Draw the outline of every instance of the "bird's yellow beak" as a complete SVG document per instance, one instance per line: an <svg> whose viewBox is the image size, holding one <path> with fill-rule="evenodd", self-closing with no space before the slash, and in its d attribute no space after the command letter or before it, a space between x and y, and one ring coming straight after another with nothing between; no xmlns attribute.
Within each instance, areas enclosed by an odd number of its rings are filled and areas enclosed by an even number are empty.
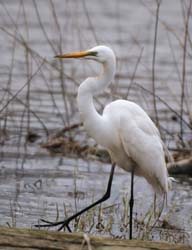
<svg viewBox="0 0 192 250"><path fill-rule="evenodd" d="M79 52L74 52L66 54L58 55L55 56L55 58L61 58L59 59L68 58L79 58L91 55L92 53L89 51L81 51Z"/></svg>

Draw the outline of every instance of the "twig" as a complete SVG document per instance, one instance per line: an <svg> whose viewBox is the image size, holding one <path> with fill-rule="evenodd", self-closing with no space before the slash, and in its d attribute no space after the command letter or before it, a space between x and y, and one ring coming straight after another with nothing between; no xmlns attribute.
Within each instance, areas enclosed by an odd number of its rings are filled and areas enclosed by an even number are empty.
<svg viewBox="0 0 192 250"><path fill-rule="evenodd" d="M35 112L28 107L27 107L27 103L26 105L22 100L17 97L15 97L15 100L21 104L25 107L29 108L28 109L30 113L31 111L31 115L32 113L33 115L39 122L42 126L45 131L47 137L49 134L48 130L47 128L43 122L40 118L36 113L37 112ZM0 88L0 90L7 91L9 94L10 95L13 97L15 95L10 92L12 91L10 91L6 89L6 90L2 88L1 90Z"/></svg>
<svg viewBox="0 0 192 250"><path fill-rule="evenodd" d="M192 129L192 125L186 121L185 121L183 117L179 116L181 115L179 114L170 106L162 99L157 95L155 93L155 98L159 100L161 102L171 111L180 119L182 119L183 123L189 127L191 129ZM152 95L154 94L149 90L145 88L141 85L137 83L134 84L143 90L151 94Z"/></svg>
<svg viewBox="0 0 192 250"><path fill-rule="evenodd" d="M155 30L154 39L153 53L152 64L152 87L153 99L153 103L155 115L155 123L159 129L159 122L157 109L157 105L155 96L156 96L155 79L155 68L156 54L157 38L158 24L159 16L159 12L160 8L161 0L156 0L157 5L156 12Z"/></svg>
<svg viewBox="0 0 192 250"><path fill-rule="evenodd" d="M127 92L124 97L124 99L127 99L129 95L130 90L134 82L133 82L135 78L136 72L139 64L141 60L144 48L145 47L142 47L138 58L136 64L134 68L133 74L132 74L130 83L128 87Z"/></svg>
<svg viewBox="0 0 192 250"><path fill-rule="evenodd" d="M54 48L53 44L49 38L45 29L41 20L40 14L38 8L36 1L37 0L32 0L33 2L33 3L35 10L38 20L40 27L48 43L52 49L55 55L57 52L58 51Z"/></svg>
<svg viewBox="0 0 192 250"><path fill-rule="evenodd" d="M60 83L61 89L65 112L66 112L66 122L65 119L62 119L62 120L65 126L67 123L68 127L70 123L70 114L68 105L68 101L66 96L66 92L65 79L64 66L62 60L59 60L60 70L59 68ZM62 40L63 42L62 35L60 25L58 20L57 15L54 4L52 0L49 0L50 4L54 21L59 35L59 42L58 47L60 55L62 52Z"/></svg>
<svg viewBox="0 0 192 250"><path fill-rule="evenodd" d="M21 13L20 14L21 10L21 4L20 2L18 9L18 11L15 24L14 30L14 34L12 46L11 57L11 63L10 63L8 79L7 84L7 90L9 90L11 89L12 77L12 75L14 67L15 57L16 41L15 37L18 31L18 20ZM7 119L7 115L5 115L3 130L4 132L6 131ZM5 113L8 113L8 107L5 111ZM9 99L9 92L8 91L5 93L8 93L7 99L8 97ZM3 6L5 5L3 4L2 4Z"/></svg>
<svg viewBox="0 0 192 250"><path fill-rule="evenodd" d="M191 153L192 152L192 148L178 148L168 147L168 150L171 151L183 153Z"/></svg>
<svg viewBox="0 0 192 250"><path fill-rule="evenodd" d="M38 52L34 50L29 46L28 45L26 41L22 35L18 33L16 34L20 36L16 36L12 33L6 29L4 27L0 26L0 30L1 30L10 37L13 38L15 38L17 42L28 50L31 54L34 59L36 57L42 60L44 60L45 63L49 65L57 71L59 72L60 70L57 66L56 64L51 64L51 62L45 58L41 56ZM77 81L69 75L68 75L64 73L64 76L68 79L73 81L77 86L79 85L78 81ZM12 23L15 27L15 23L13 22Z"/></svg>
<svg viewBox="0 0 192 250"><path fill-rule="evenodd" d="M22 91L31 81L37 74L38 73L45 62L46 61L42 61L42 62L35 72L34 72L23 86L11 97L0 111L1 114L8 106L13 100L14 102L14 100Z"/></svg>
<svg viewBox="0 0 192 250"><path fill-rule="evenodd" d="M85 10L85 12L88 22L90 26L90 28L93 33L94 38L97 44L99 43L99 41L96 34L95 30L90 18L89 12L88 12L85 0L82 1L82 2L84 10Z"/></svg>
<svg viewBox="0 0 192 250"><path fill-rule="evenodd" d="M182 121L184 111L184 107L185 89L186 71L186 56L187 46L188 32L189 20L191 9L191 5L192 1L190 0L189 6L188 8L187 15L185 23L185 33L184 38L183 55L182 71L182 75L181 92L181 105L180 114L181 118L180 123L180 134L182 141L183 139L183 119Z"/></svg>

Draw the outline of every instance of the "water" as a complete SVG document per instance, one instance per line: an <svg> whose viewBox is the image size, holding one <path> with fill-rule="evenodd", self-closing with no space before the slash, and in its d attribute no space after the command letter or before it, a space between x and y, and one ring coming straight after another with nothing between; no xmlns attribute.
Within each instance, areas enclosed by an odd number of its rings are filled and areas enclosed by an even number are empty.
<svg viewBox="0 0 192 250"><path fill-rule="evenodd" d="M86 49L98 44L107 44L113 48L118 58L116 78L112 86L96 99L97 108L101 110L108 102L119 97L128 98L140 104L153 119L154 113L151 91L151 75L155 19L155 1L91 1L53 1L38 0L40 1L1 1L0 10L1 29L0 44L1 42L0 81L1 96L0 107L0 140L1 146L0 179L1 198L0 207L0 224L21 227L32 227L41 218L56 219L58 209L60 218L64 218L65 208L68 214L82 208L103 194L111 165L85 159L73 155L51 155L39 145L47 140L47 133L51 134L71 124L79 123L79 116L76 101L76 93L78 85L85 77L98 71L98 67L95 63L89 62L69 60L62 65L51 57L60 52L60 48L64 52ZM184 30L182 11L182 4L178 1L163 1L160 9L155 70L156 74L156 93L165 103L158 100L157 105L163 138L168 146L173 147L180 142L177 135L180 131L180 121L171 119L174 114L164 103L168 104L174 111L180 114L180 107L183 51L182 47ZM186 232L184 242L191 242L191 194L192 178L188 177L177 177L177 182L173 184L173 188L168 197L168 205L163 215L170 224ZM115 225L120 221L124 210L122 203L122 197L129 197L129 191L130 175L117 168L111 198L103 207L117 204L118 209L114 206ZM136 178L135 189L135 210L140 220L149 209L153 200L153 193L143 178ZM192 91L191 78L192 72L188 62L190 58L190 45L187 56L186 73L186 89L184 118L187 122L191 111ZM83 143L95 144L87 136L81 128L76 131L72 131L72 137ZM191 132L188 126L184 125L184 140L190 139ZM33 142L25 141L31 131L39 137ZM112 229L115 236L121 235L117 225ZM36 72L42 62L43 58L47 59L38 72ZM60 73L62 68L64 72L63 83ZM20 93L16 92L26 84ZM93 232L99 233L94 227ZM60 34L63 39L60 43ZM38 20L38 13L41 20ZM58 29L57 20L60 26Z"/></svg>

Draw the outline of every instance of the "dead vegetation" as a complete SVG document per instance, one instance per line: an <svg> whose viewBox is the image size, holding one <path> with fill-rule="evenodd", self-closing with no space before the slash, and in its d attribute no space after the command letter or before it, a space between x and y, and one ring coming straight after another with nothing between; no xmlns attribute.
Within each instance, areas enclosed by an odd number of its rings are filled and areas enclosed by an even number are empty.
<svg viewBox="0 0 192 250"><path fill-rule="evenodd" d="M75 67L72 63L64 65L61 61L53 61L53 55L75 48L91 47L93 43L109 43L115 47L115 38L104 38L98 32L94 17L90 14L91 10L88 1L59 1L58 5L52 0L46 1L25 1L21 0L14 3L14 13L6 0L0 3L1 20L0 31L3 42L1 54L5 56L5 64L1 63L0 106L0 132L1 158L16 148L14 156L11 160L17 162L21 159L21 163L15 167L21 169L31 153L31 147L37 148L41 147L50 153L50 157L65 156L75 158L82 158L88 161L96 160L106 163L110 162L108 153L91 142L85 133L79 119L76 101L76 92L79 82L90 72L94 72L93 68L83 63ZM153 36L149 38L150 48L141 38L136 30L129 34L130 39L125 42L124 37L129 29L122 33L123 28L129 25L128 21L121 23L121 13L122 9L120 4L111 12L116 22L113 32L118 34L118 69L115 80L116 84L103 94L95 98L95 102L100 113L108 101L122 97L136 101L146 109L159 128L164 141L177 163L169 167L170 173L192 174L192 139L191 80L192 34L189 25L191 18L191 1L181 1L180 11L182 15L180 29L168 20L164 19L162 14L165 3L157 0L151 3L142 0L138 5L146 10L152 21L152 31ZM115 236L111 228L116 226L114 218L118 212L115 205L109 208L100 207L98 211L92 210L73 224L75 231L85 231L103 234L107 233L114 237L127 238L127 216L122 217L117 232ZM159 221L152 227L151 211L145 216L135 219L136 235L141 238L153 240L157 233L161 241L186 242L190 238L186 231L171 226L167 220ZM165 55L161 56L158 50L162 42L167 42ZM16 226L16 218L11 204L12 226ZM125 214L127 214L127 196L123 203ZM78 19L78 9L83 13L81 17L82 23ZM167 38L162 41L160 34ZM141 19L141 30L143 28ZM106 31L110 27L106 26ZM148 57L153 59L148 61ZM97 218L95 222L95 213Z"/></svg>

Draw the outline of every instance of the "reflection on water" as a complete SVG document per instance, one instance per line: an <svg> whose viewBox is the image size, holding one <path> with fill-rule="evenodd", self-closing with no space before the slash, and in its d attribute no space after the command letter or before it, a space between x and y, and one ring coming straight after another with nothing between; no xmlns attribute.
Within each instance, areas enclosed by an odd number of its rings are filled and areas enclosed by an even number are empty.
<svg viewBox="0 0 192 250"><path fill-rule="evenodd" d="M29 228L36 224L41 217L48 220L55 221L59 212L60 219L75 212L89 204L94 200L101 197L105 190L110 169L110 165L97 162L89 162L82 160L69 159L65 158L49 158L45 157L37 160L27 160L23 166L23 169L15 169L13 162L1 162L1 180L0 178L1 198L1 225L6 225ZM192 178L179 176L173 185L173 189L168 196L168 205L165 209L161 219L165 219L175 230L168 230L171 238L174 234L177 240L182 235L184 242L188 242L190 237L192 220L191 215L191 196ZM126 198L128 206L130 183L130 175L122 170L116 169L111 198L102 205L104 211L103 217L108 222L110 215L114 223L111 233L116 236L129 235L121 226L124 217L125 208L123 204L123 197ZM135 226L149 211L153 203L153 193L144 179L137 177L135 180L135 205L134 209L135 219ZM152 231L153 237L159 238L159 232L158 227ZM95 218L95 225L98 221L98 216L96 211ZM90 232L99 234L99 230L94 229ZM138 230L135 229L135 235L138 235ZM167 234L161 238L165 240ZM113 206L110 210L105 208ZM105 232L106 236L109 233Z"/></svg>
<svg viewBox="0 0 192 250"><path fill-rule="evenodd" d="M78 83L87 76L98 70L96 65L90 62L69 61L61 65L51 57L62 49L68 51L89 48L98 43L110 45L115 51L118 57L117 72L115 82L110 90L106 90L95 102L100 111L111 100L122 97L138 102L154 119L153 98L151 94L151 70L154 34L154 24L155 2L131 1L102 1L102 5L95 1L55 1L53 5L44 0L34 1L2 1L0 7L1 33L0 40L1 44L0 79L0 153L1 157L0 166L0 224L21 227L32 227L41 218L55 220L59 211L60 218L84 207L104 193L110 168L109 165L93 161L86 161L77 157L71 158L57 156L51 157L39 144L47 140L47 133L51 134L71 124L79 123L79 115L77 111L76 94ZM181 123L177 116L174 112L180 113L180 92L183 52L181 44L178 40L183 34L183 19L180 1L175 1L174 5L169 1L164 1L161 6L156 61L156 86L157 94L160 98L157 104L162 136L168 146L173 147L181 144L179 135ZM162 217L175 227L184 230L191 235L192 218L191 213L191 194L192 178L179 176L173 185L173 189L168 196L168 205ZM112 218L107 221L114 220L112 234L119 235L119 226L126 208L123 202L123 197L129 197L129 191L130 175L117 168L111 198L103 206L113 208ZM139 221L149 210L153 201L153 194L150 188L142 178L136 178L135 185L135 216ZM187 63L186 92L184 119L188 123L188 109L191 102L192 85L189 80L192 74L191 68ZM79 141L87 141L90 145L94 144L81 129L73 134ZM191 132L188 125L183 123L184 139L191 137ZM48 62L44 62L40 70L36 71L45 56ZM107 209L106 215L103 211L104 217L111 214ZM19 93L16 92L27 84ZM184 242L188 241L188 234ZM64 75L59 74L64 70ZM97 213L94 218L98 219Z"/></svg>

